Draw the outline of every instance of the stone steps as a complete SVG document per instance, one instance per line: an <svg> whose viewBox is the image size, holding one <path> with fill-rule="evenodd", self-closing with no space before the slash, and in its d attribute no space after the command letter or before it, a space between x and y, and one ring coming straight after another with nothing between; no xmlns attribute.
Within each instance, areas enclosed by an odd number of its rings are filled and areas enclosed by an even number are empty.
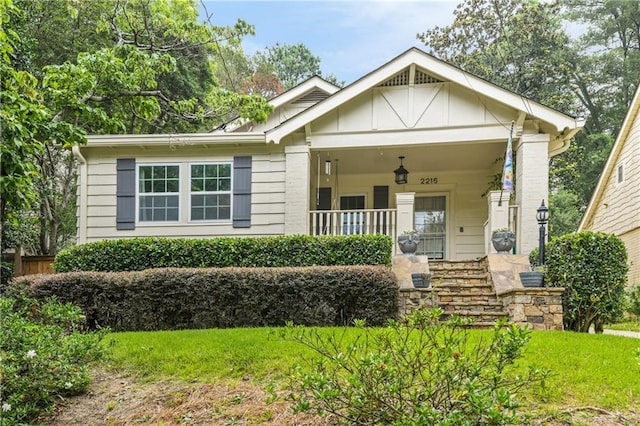
<svg viewBox="0 0 640 426"><path fill-rule="evenodd" d="M434 302L445 311L444 319L453 314L474 319L473 327L489 327L497 320L508 316L501 302L498 301L485 260L477 261L430 261L429 270L432 276L432 297L435 296Z"/></svg>

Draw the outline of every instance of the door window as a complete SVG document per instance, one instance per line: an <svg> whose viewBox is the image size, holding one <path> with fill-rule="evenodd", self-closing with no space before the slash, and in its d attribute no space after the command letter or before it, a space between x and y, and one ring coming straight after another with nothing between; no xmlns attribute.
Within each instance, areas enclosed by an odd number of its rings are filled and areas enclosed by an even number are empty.
<svg viewBox="0 0 640 426"><path fill-rule="evenodd" d="M444 259L446 254L446 196L430 196L426 197L415 197L415 227L420 236L421 244L419 244L417 254L426 255L430 258L435 259Z"/></svg>

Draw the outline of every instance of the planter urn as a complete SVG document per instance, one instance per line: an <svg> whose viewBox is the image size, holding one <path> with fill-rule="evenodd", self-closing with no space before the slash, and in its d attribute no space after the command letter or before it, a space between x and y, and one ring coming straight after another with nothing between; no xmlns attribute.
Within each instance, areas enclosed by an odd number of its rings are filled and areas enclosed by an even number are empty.
<svg viewBox="0 0 640 426"><path fill-rule="evenodd" d="M544 272L532 271L530 272L520 272L520 278L522 283L524 287L544 287Z"/></svg>
<svg viewBox="0 0 640 426"><path fill-rule="evenodd" d="M426 288L430 287L431 281L431 274L425 273L413 273L411 274L412 282L415 288Z"/></svg>
<svg viewBox="0 0 640 426"><path fill-rule="evenodd" d="M400 249L403 254L414 254L417 250L418 244L420 240L418 235L400 235L397 239Z"/></svg>
<svg viewBox="0 0 640 426"><path fill-rule="evenodd" d="M514 233L509 231L499 232L494 232L492 235L492 244L495 249L498 253L507 253L511 252L516 240Z"/></svg>

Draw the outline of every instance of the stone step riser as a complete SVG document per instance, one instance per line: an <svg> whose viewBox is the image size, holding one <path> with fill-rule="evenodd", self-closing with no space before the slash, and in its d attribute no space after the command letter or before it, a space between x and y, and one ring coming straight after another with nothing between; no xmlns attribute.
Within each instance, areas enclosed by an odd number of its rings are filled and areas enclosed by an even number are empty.
<svg viewBox="0 0 640 426"><path fill-rule="evenodd" d="M434 302L445 311L444 318L448 317L452 314L475 319L470 327L486 328L491 326L495 321L508 316L503 307L501 302L498 302L487 267L486 262L464 262L430 261L429 270L432 276Z"/></svg>

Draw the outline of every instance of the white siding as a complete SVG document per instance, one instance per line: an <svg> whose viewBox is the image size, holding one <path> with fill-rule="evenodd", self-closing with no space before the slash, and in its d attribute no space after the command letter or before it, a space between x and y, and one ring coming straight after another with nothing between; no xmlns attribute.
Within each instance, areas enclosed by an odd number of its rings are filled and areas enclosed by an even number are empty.
<svg viewBox="0 0 640 426"><path fill-rule="evenodd" d="M602 197L593 217L593 222L589 228L619 235L640 228L640 121L637 116L623 145L611 174L608 179L604 188ZM617 182L617 167L621 163L624 168L624 180L621 184Z"/></svg>
<svg viewBox="0 0 640 426"><path fill-rule="evenodd" d="M202 237L241 235L252 235L259 236L284 234L284 195L285 159L282 147L255 146L255 148L238 150L230 147L212 149L198 146L180 146L169 149L163 148L150 148L146 149L130 148L116 150L108 149L92 149L84 151L88 166L88 187L87 204L84 208L87 216L87 242L104 239L143 236ZM116 230L116 158L136 158L137 164L148 163L167 163L180 164L182 168L181 218L179 223L136 223L136 230L128 231ZM240 229L232 227L231 221L223 223L189 223L188 168L190 162L217 161L231 161L234 155L252 155L252 210L251 227Z"/></svg>
<svg viewBox="0 0 640 426"><path fill-rule="evenodd" d="M623 234L619 236L625 244L626 249L627 251L629 268L628 277L628 286L636 286L640 285L640 228L637 228L631 232Z"/></svg>

